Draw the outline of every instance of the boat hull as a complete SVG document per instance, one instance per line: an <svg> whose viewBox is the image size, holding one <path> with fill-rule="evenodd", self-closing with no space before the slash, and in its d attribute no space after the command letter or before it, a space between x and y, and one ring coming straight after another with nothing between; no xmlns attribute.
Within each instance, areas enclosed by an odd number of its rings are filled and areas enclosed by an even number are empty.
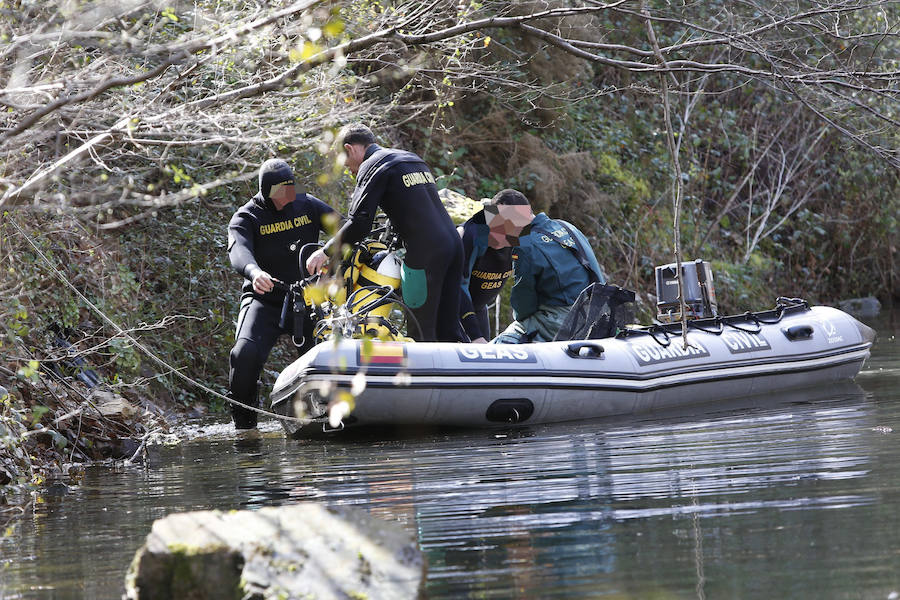
<svg viewBox="0 0 900 600"><path fill-rule="evenodd" d="M651 412L827 384L854 378L868 357L875 332L852 317L832 307L802 307L707 322L689 329L685 348L682 336L669 327L643 330L607 339L515 345L341 341L321 343L282 372L271 393L272 411L287 417L326 422L329 408L349 390L353 390L353 411L339 426L388 425L440 425L474 427L561 422ZM292 433L302 423L285 420L285 428Z"/></svg>

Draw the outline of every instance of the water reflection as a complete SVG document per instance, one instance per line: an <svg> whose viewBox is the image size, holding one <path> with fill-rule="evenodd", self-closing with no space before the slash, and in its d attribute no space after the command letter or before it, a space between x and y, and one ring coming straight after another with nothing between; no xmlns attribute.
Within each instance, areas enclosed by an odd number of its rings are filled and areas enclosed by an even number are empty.
<svg viewBox="0 0 900 600"><path fill-rule="evenodd" d="M82 480L41 496L30 518L20 522L14 535L0 541L0 598L119 598L127 565L154 520L172 512L207 509L256 508L300 501L359 505L381 518L401 523L416 534L429 562L427 589L430 598L821 598L886 598L898 589L896 548L900 546L900 453L894 431L900 432L900 406L896 378L883 374L900 363L895 345L888 345L867 368L861 383L800 391L790 395L699 407L682 412L507 431L451 431L383 432L300 442L283 438L275 424L260 439L235 441L227 427L202 425L191 433L197 439L174 448L154 447L148 469L89 469Z"/></svg>
<svg viewBox="0 0 900 600"><path fill-rule="evenodd" d="M440 439L440 444L358 439L317 446L297 442L297 462L283 465L283 481L293 482L292 499L328 498L332 501L363 505L382 518L415 524L421 546L429 558L429 592L435 597L470 597L499 592L502 597L579 597L585 590L608 587L608 576L642 553L634 548L634 539L648 544L653 553L692 541L691 551L671 555L692 557L691 578L675 579L676 590L704 588L704 521L713 518L735 520L746 515L752 521L762 513L800 511L804 527L810 514L825 515L821 510L872 505L877 501L872 493L827 490L816 483L867 477L870 459L859 435L875 428L870 404L860 386L850 384L799 392L790 397L772 399L768 408L757 399L740 414L734 414L737 405L719 407L725 416L682 415L660 423L655 416L644 423L598 427L597 423L519 431L515 435L461 434ZM630 520L637 523L639 529L620 539ZM360 447L372 452L367 460L360 460ZM659 519L668 520L661 533ZM658 571L662 566L640 565Z"/></svg>

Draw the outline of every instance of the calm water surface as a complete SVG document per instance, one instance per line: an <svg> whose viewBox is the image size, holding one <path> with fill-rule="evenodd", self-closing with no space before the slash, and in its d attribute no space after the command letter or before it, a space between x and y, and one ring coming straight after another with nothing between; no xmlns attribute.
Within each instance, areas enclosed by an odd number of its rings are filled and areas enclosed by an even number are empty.
<svg viewBox="0 0 900 600"><path fill-rule="evenodd" d="M257 444L241 446L228 437L230 426L192 424L186 429L199 437L175 447L153 449L149 468L91 468L79 482L48 489L0 543L0 599L116 599L121 597L126 569L154 520L174 512L208 509L251 509L300 501L356 505L381 518L400 523L416 536L429 562L427 593L432 599L668 598L833 598L900 599L900 347L896 317L871 322L880 332L874 354L855 383L686 414L539 427L506 432L470 431L316 441L288 441L274 429Z"/></svg>

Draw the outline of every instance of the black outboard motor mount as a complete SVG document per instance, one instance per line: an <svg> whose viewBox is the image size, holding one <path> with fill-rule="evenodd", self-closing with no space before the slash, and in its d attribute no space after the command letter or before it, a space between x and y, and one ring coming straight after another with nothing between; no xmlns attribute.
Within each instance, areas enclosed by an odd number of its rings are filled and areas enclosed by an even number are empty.
<svg viewBox="0 0 900 600"><path fill-rule="evenodd" d="M691 261L685 261L681 263L687 319L713 318L717 313L717 303L710 264L702 259ZM656 267L655 271L657 298L657 321L664 323L677 322L681 320L680 305L678 294L677 263L673 263Z"/></svg>

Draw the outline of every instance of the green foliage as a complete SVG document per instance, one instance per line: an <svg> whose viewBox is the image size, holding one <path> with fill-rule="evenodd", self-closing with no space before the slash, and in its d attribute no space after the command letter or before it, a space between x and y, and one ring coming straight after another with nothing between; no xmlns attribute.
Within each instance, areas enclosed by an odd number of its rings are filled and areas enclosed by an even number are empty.
<svg viewBox="0 0 900 600"><path fill-rule="evenodd" d="M137 374L141 363L141 356L138 350L126 339L119 337L114 337L109 342L109 349L113 356L117 374L124 375L133 376Z"/></svg>
<svg viewBox="0 0 900 600"><path fill-rule="evenodd" d="M482 177L477 181L476 194L478 198L491 198L499 191L506 188L511 187L515 188L515 184L499 176L494 177Z"/></svg>
<svg viewBox="0 0 900 600"><path fill-rule="evenodd" d="M152 223L130 229L120 238L128 249L122 266L135 276L135 288L131 295L135 311L142 321L150 323L174 317L173 326L160 335L141 334L142 341L177 368L189 365L192 377L223 390L226 384L228 352L232 343L241 279L232 271L227 258L227 223L233 211L244 201L236 196L229 196L226 203L209 203L197 200L163 213ZM167 379L163 384L177 387L176 397L183 404L193 403L202 398L196 390L182 390L183 382ZM142 360L134 348L123 347L123 368L137 369Z"/></svg>
<svg viewBox="0 0 900 600"><path fill-rule="evenodd" d="M597 178L603 190L626 201L631 205L647 202L651 196L651 189L649 183L634 173L623 168L618 158L614 155L604 153L597 156Z"/></svg>
<svg viewBox="0 0 900 600"><path fill-rule="evenodd" d="M722 260L711 259L710 264L713 272L719 311L723 314L734 314L752 310L757 310L774 305L775 296L794 296L789 289L781 293L773 293L772 284L772 277L775 261L759 254L754 254L748 262L744 264L730 262Z"/></svg>
<svg viewBox="0 0 900 600"><path fill-rule="evenodd" d="M437 182L438 188L452 188L463 180L463 175L458 172L458 166L461 160L467 154L467 148L463 146L455 148L442 144L440 150L435 151L433 155L435 158L430 165L435 175Z"/></svg>
<svg viewBox="0 0 900 600"><path fill-rule="evenodd" d="M29 331L28 318L28 313L20 298L12 298L8 300L9 304L9 308L6 314L6 318L0 321L0 326L5 330L5 334L0 339L0 348L4 343L4 337L7 341L6 344L13 343L20 338L28 335Z"/></svg>
<svg viewBox="0 0 900 600"><path fill-rule="evenodd" d="M50 410L47 406L38 405L31 408L31 412L30 421L32 427L36 426L41 420L46 413Z"/></svg>
<svg viewBox="0 0 900 600"><path fill-rule="evenodd" d="M8 392L0 396L0 501L4 500L9 496L26 491L35 481L35 473L30 456L24 446L30 420L26 410L18 407L19 403Z"/></svg>
<svg viewBox="0 0 900 600"><path fill-rule="evenodd" d="M191 181L191 177L187 173L183 167L178 165L172 164L168 164L165 172L171 173L173 182L177 185L183 182L187 183Z"/></svg>
<svg viewBox="0 0 900 600"><path fill-rule="evenodd" d="M31 360L21 366L17 372L17 376L24 379L35 381L39 380L39 369L40 365L38 361Z"/></svg>
<svg viewBox="0 0 900 600"><path fill-rule="evenodd" d="M884 297L896 292L896 248L898 204L897 177L889 165L826 135L813 150L811 167L785 189L782 203L766 209L767 190L779 182L779 150L792 157L811 150L804 144L822 124L794 99L781 91L719 73L691 81L697 96L671 95L677 136L684 126L679 155L683 176L682 245L686 258L716 259L722 274L716 273L723 307L744 310L770 304L777 295L800 295L828 302L842 297L875 294ZM537 102L525 92L504 100L501 86L456 102L454 110L434 114L441 127L429 127L429 148L441 148L449 142L466 149L456 166L454 183L474 197L489 196L502 187L519 187L555 216L583 217L577 224L590 233L596 230L595 251L614 282L625 283L643 293L653 292L653 266L673 261L673 185L659 94L646 87L635 85L614 70L596 63L590 69L591 81L582 74L569 80L570 102ZM503 46L526 50L530 59L514 62L499 53L491 56L524 88L549 73L572 73L573 58L548 48L529 53L534 42L509 31L491 32ZM641 47L647 34L644 24L607 12L593 23L601 31L615 31L616 42ZM663 46L684 40L684 29L659 27L658 35ZM567 159L580 154L590 154L593 169L573 170ZM751 247L752 235L764 216L772 227ZM806 186L818 186L797 210L789 203L807 193ZM833 48L821 46L812 51L825 58ZM410 140L418 139L416 122L409 125ZM541 128L530 120L540 105ZM538 139L541 145L523 143L525 136ZM704 14L722 7L703 6ZM547 85L545 94L559 94ZM440 165L441 156L428 155ZM869 43L861 36L860 47Z"/></svg>

